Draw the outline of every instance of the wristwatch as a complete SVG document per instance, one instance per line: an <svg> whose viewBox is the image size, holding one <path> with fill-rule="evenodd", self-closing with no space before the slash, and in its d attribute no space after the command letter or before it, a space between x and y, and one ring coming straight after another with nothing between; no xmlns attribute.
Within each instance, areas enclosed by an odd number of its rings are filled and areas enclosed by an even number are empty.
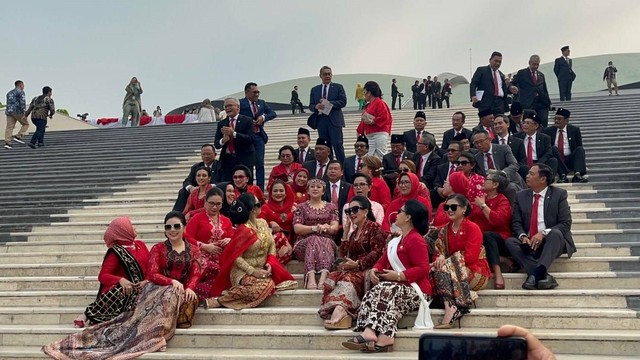
<svg viewBox="0 0 640 360"><path fill-rule="evenodd" d="M551 229L544 229L543 232L542 232L545 237L551 232Z"/></svg>
<svg viewBox="0 0 640 360"><path fill-rule="evenodd" d="M484 203L480 206L481 208L482 209L483 209L487 207L486 203Z"/></svg>
<svg viewBox="0 0 640 360"><path fill-rule="evenodd" d="M317 233L318 231L318 226L315 225L311 226L311 228L312 232Z"/></svg>

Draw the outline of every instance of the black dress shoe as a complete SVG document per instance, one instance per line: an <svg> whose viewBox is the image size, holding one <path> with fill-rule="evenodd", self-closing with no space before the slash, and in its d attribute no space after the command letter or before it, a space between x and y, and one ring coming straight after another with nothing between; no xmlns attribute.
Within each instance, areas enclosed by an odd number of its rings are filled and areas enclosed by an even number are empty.
<svg viewBox="0 0 640 360"><path fill-rule="evenodd" d="M576 173L572 179L572 182L575 183L586 183L589 181L579 173Z"/></svg>
<svg viewBox="0 0 640 360"><path fill-rule="evenodd" d="M559 178L557 182L560 183L566 183L568 182L566 174L561 174L563 175L559 175Z"/></svg>
<svg viewBox="0 0 640 360"><path fill-rule="evenodd" d="M557 282L553 276L549 274L547 274L547 276L543 279L538 281L537 285L537 289L544 290L554 289L554 288L558 287L558 283Z"/></svg>
<svg viewBox="0 0 640 360"><path fill-rule="evenodd" d="M528 275L528 276L526 280L522 285L522 288L528 290L534 290L538 288L536 283L536 279L534 275Z"/></svg>

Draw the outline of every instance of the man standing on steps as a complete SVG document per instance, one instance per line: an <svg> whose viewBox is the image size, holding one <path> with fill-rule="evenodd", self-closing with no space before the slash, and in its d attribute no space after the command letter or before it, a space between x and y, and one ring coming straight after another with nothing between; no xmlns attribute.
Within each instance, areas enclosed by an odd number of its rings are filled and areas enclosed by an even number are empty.
<svg viewBox="0 0 640 360"><path fill-rule="evenodd" d="M612 94L612 86L615 91L615 95L618 96L618 87L616 78L617 68L614 66L612 61L609 61L607 66L604 71L603 77L603 81L607 80L606 81L608 90L610 97Z"/></svg>
<svg viewBox="0 0 640 360"><path fill-rule="evenodd" d="M15 87L6 94L6 107L5 111L6 119L5 142L5 149L12 149L12 141L14 140L19 143L24 144L23 138L29 127L28 121L25 115L26 109L26 100L24 90L24 81L18 80L14 82ZM20 123L21 127L19 131L16 135L13 135L13 131L15 127L16 123Z"/></svg>
<svg viewBox="0 0 640 360"><path fill-rule="evenodd" d="M491 54L489 65L478 67L475 72L470 83L470 96L472 105L481 111L487 109L491 110L493 114L503 114L507 106L506 100L509 93L517 93L518 89L514 86L508 87L503 73L499 70L502 60L502 53L495 51Z"/></svg>
<svg viewBox="0 0 640 360"><path fill-rule="evenodd" d="M553 172L548 166L541 164L535 164L529 171L526 181L529 188L518 193L513 207L512 228L514 237L506 239L506 245L514 259L527 273L526 281L522 284L522 288L529 290L537 289L546 290L556 288L558 284L554 277L547 272L555 259L566 252L570 258L576 250L571 231L572 218L565 189L550 186L553 181Z"/></svg>
<svg viewBox="0 0 640 360"><path fill-rule="evenodd" d="M239 114L239 101L235 98L226 98L224 102L224 107L227 117L219 122L216 131L214 145L217 149L221 149L220 160L220 181L231 181L234 167L238 165L243 165L250 169L253 168L255 160L254 135L254 126L253 119ZM253 181L250 177L249 182Z"/></svg>
<svg viewBox="0 0 640 360"><path fill-rule="evenodd" d="M568 57L570 54L570 50L569 46L564 46L561 48L562 56L555 59L554 68L554 72L558 80L559 91L560 95L560 101L571 101L571 92L572 84L576 77L576 75L572 69L572 59Z"/></svg>
<svg viewBox="0 0 640 360"><path fill-rule="evenodd" d="M391 93L392 101L392 110L396 110L395 105L396 107L396 102L398 95L398 88L396 84L396 78L392 79Z"/></svg>
<svg viewBox="0 0 640 360"><path fill-rule="evenodd" d="M530 109L535 110L542 121L542 126L546 128L548 125L548 113L551 103L544 74L538 70L540 63L540 57L537 55L532 55L529 60L529 67L519 70L512 80L511 84L517 86L519 90L519 101L524 109Z"/></svg>
<svg viewBox="0 0 640 360"><path fill-rule="evenodd" d="M130 82L125 88L126 94L123 103L123 110L122 127L126 126L131 116L131 126L139 126L139 123L142 110L141 103L141 99L140 95L144 92L143 91L141 84L136 77L133 77Z"/></svg>
<svg viewBox="0 0 640 360"><path fill-rule="evenodd" d="M549 136L554 147L553 152L558 162L558 166L559 182L567 182L567 175L570 171L574 171L574 175L572 182L584 183L588 182L587 178L583 176L587 171L585 150L582 144L581 132L579 128L569 124L570 111L560 107L555 114L555 125L544 129L544 132Z"/></svg>
<svg viewBox="0 0 640 360"><path fill-rule="evenodd" d="M210 144L205 144L201 146L201 157L202 161L197 163L192 166L188 175L185 179L182 188L178 191L178 196L172 210L182 212L186 205L189 195L192 191L196 191L198 187L195 179L197 170L202 167L207 167L211 172L211 177L210 184L216 184L219 180L219 163L216 159L216 153L214 145Z"/></svg>
<svg viewBox="0 0 640 360"><path fill-rule="evenodd" d="M256 178L257 186L264 191L265 173L264 167L265 147L268 141L268 137L264 129L264 124L277 116L275 112L269 107L265 101L259 98L260 92L256 83L250 82L244 86L245 98L240 100L240 114L253 119L253 141L255 149L255 169L254 174Z"/></svg>
<svg viewBox="0 0 640 360"><path fill-rule="evenodd" d="M345 161L345 154L343 144L343 130L345 123L342 108L346 106L347 102L346 94L342 85L337 83L332 83L332 69L328 66L323 66L320 70L320 76L322 83L312 88L310 92L310 103L309 108L312 112L309 123L315 123L319 137L327 140L336 158L342 163Z"/></svg>

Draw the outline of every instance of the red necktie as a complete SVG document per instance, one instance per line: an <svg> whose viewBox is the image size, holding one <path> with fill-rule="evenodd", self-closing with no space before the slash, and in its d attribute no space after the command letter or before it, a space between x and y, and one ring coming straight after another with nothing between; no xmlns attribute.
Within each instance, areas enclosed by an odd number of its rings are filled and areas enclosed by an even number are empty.
<svg viewBox="0 0 640 360"><path fill-rule="evenodd" d="M533 84L536 85L537 83L537 79L536 72L534 71L532 72L532 76Z"/></svg>
<svg viewBox="0 0 640 360"><path fill-rule="evenodd" d="M527 149L527 164L529 167L533 166L533 140L531 136L529 136L528 144Z"/></svg>
<svg viewBox="0 0 640 360"><path fill-rule="evenodd" d="M538 216L539 200L541 196L540 194L534 194L534 200L533 205L531 211L531 217L529 233L529 238L533 237L535 235L538 233Z"/></svg>
<svg viewBox="0 0 640 360"><path fill-rule="evenodd" d="M564 164L565 160L564 147L564 138L563 131L564 130L560 129L557 131L559 132L558 136L558 148L560 155L561 160Z"/></svg>
<svg viewBox="0 0 640 360"><path fill-rule="evenodd" d="M257 119L258 111L255 100L252 103L251 101L253 116L254 114L254 120ZM254 132L257 133L260 131L259 127L258 125L254 125Z"/></svg>
<svg viewBox="0 0 640 360"><path fill-rule="evenodd" d="M338 204L338 199L337 184L333 184L332 187L332 189L331 202L337 206Z"/></svg>
<svg viewBox="0 0 640 360"><path fill-rule="evenodd" d="M494 163L492 159L491 153L487 153L485 154L486 158L489 171L490 170L495 170L496 168Z"/></svg>
<svg viewBox="0 0 640 360"><path fill-rule="evenodd" d="M357 159L356 172L360 172L361 160L361 158L359 158Z"/></svg>
<svg viewBox="0 0 640 360"><path fill-rule="evenodd" d="M485 128L487 131L491 140L492 140L496 137L495 136L491 127L485 127Z"/></svg>
<svg viewBox="0 0 640 360"><path fill-rule="evenodd" d="M416 136L416 141L417 143L420 142L421 134L422 136L422 131L418 131L416 130L417 135Z"/></svg>
<svg viewBox="0 0 640 360"><path fill-rule="evenodd" d="M417 170L419 176L422 175L422 171L423 169L422 170L423 159L421 155L419 162Z"/></svg>
<svg viewBox="0 0 640 360"><path fill-rule="evenodd" d="M396 158L397 165L399 166L401 162L401 155L398 155Z"/></svg>
<svg viewBox="0 0 640 360"><path fill-rule="evenodd" d="M302 164L304 163L305 153L306 152L302 149L300 149L299 154L299 163Z"/></svg>
<svg viewBox="0 0 640 360"><path fill-rule="evenodd" d="M322 179L323 175L323 169L325 165L320 165L320 166L317 172L316 177L316 178L321 179Z"/></svg>
<svg viewBox="0 0 640 360"><path fill-rule="evenodd" d="M233 136L231 136L229 142L228 149L231 154L233 154L235 153L235 149L234 140ZM235 132L235 119L230 119L230 126Z"/></svg>
<svg viewBox="0 0 640 360"><path fill-rule="evenodd" d="M494 84L494 96L499 96L499 91L497 75L497 71L492 70L493 74Z"/></svg>
<svg viewBox="0 0 640 360"><path fill-rule="evenodd" d="M455 169L455 165L453 164L451 164L451 167L450 167L448 175L450 176L450 175L456 171Z"/></svg>

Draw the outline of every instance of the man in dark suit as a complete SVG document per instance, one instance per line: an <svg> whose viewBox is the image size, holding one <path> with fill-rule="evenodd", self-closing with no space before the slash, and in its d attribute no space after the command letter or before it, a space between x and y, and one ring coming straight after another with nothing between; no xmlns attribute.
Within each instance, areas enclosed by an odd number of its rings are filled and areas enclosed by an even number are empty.
<svg viewBox="0 0 640 360"><path fill-rule="evenodd" d="M405 131L403 134L404 138L404 141L407 151L414 153L417 151L417 144L419 140L423 134L429 134L433 136L434 135L425 130L427 123L426 119L426 115L424 111L417 111L415 115L413 123L415 129Z"/></svg>
<svg viewBox="0 0 640 360"><path fill-rule="evenodd" d="M535 164L542 163L552 168L553 174L557 174L558 164L557 158L553 157L553 152L551 140L549 136L541 132L537 132L540 126L540 120L534 111L525 111L524 115L523 128L524 132L513 135L523 140L525 148L527 165L531 168Z"/></svg>
<svg viewBox="0 0 640 360"><path fill-rule="evenodd" d="M292 114L295 114L295 110L297 105L299 107L300 113L304 114L305 113L303 104L302 103L299 98L298 90L298 86L296 85L295 85L291 93L291 98L290 102L292 107Z"/></svg>
<svg viewBox="0 0 640 360"><path fill-rule="evenodd" d="M506 99L511 90L517 93L517 88L514 87L508 88L506 83L504 74L499 71L502 60L502 54L494 50L489 60L490 64L486 66L478 67L475 72L470 83L470 96L473 106L480 110L489 109L495 114L501 114L505 112L506 106Z"/></svg>
<svg viewBox="0 0 640 360"><path fill-rule="evenodd" d="M414 110L418 110L418 106L419 88L419 82L417 79L414 84L411 88L412 93L413 107Z"/></svg>
<svg viewBox="0 0 640 360"><path fill-rule="evenodd" d="M214 146L211 144L204 144L201 148L201 160L203 161L193 164L188 175L185 179L182 188L178 191L178 196L174 205L173 210L182 212L186 205L190 192L198 189L195 177L198 169L202 167L205 167L209 169L211 173L211 178L210 183L215 185L219 180L219 163L216 159L216 152Z"/></svg>
<svg viewBox="0 0 640 360"><path fill-rule="evenodd" d="M529 169L527 162L526 154L523 140L517 137L509 135L509 127L506 122L506 117L503 115L497 115L494 119L494 124L495 138L491 141L494 144L508 145L511 149L512 153L519 165L518 173L522 179L525 179L528 173Z"/></svg>
<svg viewBox="0 0 640 360"><path fill-rule="evenodd" d="M227 117L219 122L216 131L214 143L216 148L221 149L220 158L220 166L221 170L220 181L232 181L233 169L236 165L243 165L250 169L254 167L255 157L254 138L255 136L253 119L239 114L240 107L239 102L236 98L227 98L224 102L224 107Z"/></svg>
<svg viewBox="0 0 640 360"><path fill-rule="evenodd" d="M511 105L510 112L508 118L509 122L508 123L508 133L511 135L521 132L523 132L522 128L523 112L523 108L521 102L515 102Z"/></svg>
<svg viewBox="0 0 640 360"><path fill-rule="evenodd" d="M453 141L453 138L460 133L464 134L468 140L472 135L472 131L464 127L466 116L462 111L456 111L452 116L452 128L444 132L443 136L441 149L448 149L451 141Z"/></svg>
<svg viewBox="0 0 640 360"><path fill-rule="evenodd" d="M318 138L316 142L314 154L316 159L307 161L302 166L309 171L310 178L320 178L328 182L327 166L328 168L329 158L330 149L328 140L323 138Z"/></svg>
<svg viewBox="0 0 640 360"><path fill-rule="evenodd" d="M399 134L391 134L391 151L382 157L384 172L383 177L392 192L395 187L395 181L398 175L397 172L400 162L406 159L413 160L413 153L405 150L404 136Z"/></svg>
<svg viewBox="0 0 640 360"><path fill-rule="evenodd" d="M560 97L560 101L571 101L571 92L572 84L576 77L576 75L572 69L572 59L568 57L570 54L570 50L569 46L564 46L561 48L562 56L555 59L554 68L554 72L557 78L558 82Z"/></svg>
<svg viewBox="0 0 640 360"><path fill-rule="evenodd" d="M431 80L431 76L427 76L427 77L425 85L426 92L425 90L426 98L425 104L425 108L426 110L427 106L431 107L433 102L433 97L434 93L433 88L433 81Z"/></svg>
<svg viewBox="0 0 640 360"><path fill-rule="evenodd" d="M428 83L427 79L423 79L423 82L419 85L418 92L418 110L422 110L426 109L427 103L427 99Z"/></svg>
<svg viewBox="0 0 640 360"><path fill-rule="evenodd" d="M552 289L558 286L557 281L548 273L548 269L556 258L565 253L570 257L576 250L571 231L572 218L567 198L567 191L561 188L550 186L554 176L550 168L541 164L536 164L530 170L526 181L529 188L519 192L513 208L512 225L513 237L506 239L506 246L516 262L525 270L528 276L522 287L528 290L539 289L543 290Z"/></svg>
<svg viewBox="0 0 640 360"><path fill-rule="evenodd" d="M360 171L359 168L363 157L368 153L369 149L368 138L363 135L359 135L354 144L355 155L347 157L344 162L342 166L344 177L347 182L351 182L355 174Z"/></svg>
<svg viewBox="0 0 640 360"><path fill-rule="evenodd" d="M584 183L588 182L587 178L583 176L587 171L585 150L582 144L581 132L579 128L569 124L570 111L560 107L555 114L555 125L544 129L545 133L550 136L551 142L554 146L554 155L558 161L558 166L559 182L567 182L567 175L572 169L575 173L572 182Z"/></svg>
<svg viewBox="0 0 640 360"><path fill-rule="evenodd" d="M511 84L518 87L519 102L521 103L523 108L535 110L542 121L542 127L548 127L548 111L551 103L544 74L538 70L540 63L540 57L537 55L531 55L529 62L529 67L519 70L513 78Z"/></svg>
<svg viewBox="0 0 640 360"><path fill-rule="evenodd" d="M495 133L493 128L494 124L494 115L491 109L483 109L479 111L478 115L480 123L475 127L472 130L474 133L480 131L486 131L489 135L492 140L495 138Z"/></svg>
<svg viewBox="0 0 640 360"><path fill-rule="evenodd" d="M244 86L245 98L240 99L240 114L253 119L254 126L253 130L254 134L255 160L255 174L257 186L264 191L265 173L264 167L265 147L268 141L268 137L264 129L264 124L273 119L278 115L271 109L265 101L259 98L260 92L256 83L250 82Z"/></svg>
<svg viewBox="0 0 640 360"><path fill-rule="evenodd" d="M429 189L433 188L433 182L435 178L437 169L441 158L437 155L435 137L430 134L423 134L418 144L417 151L414 155L413 161L416 165L416 171L421 181L428 185Z"/></svg>
<svg viewBox="0 0 640 360"><path fill-rule="evenodd" d="M351 183L343 180L343 171L342 164L336 160L331 160L328 164L327 176L328 180L323 197L323 200L334 204L338 209L339 219L340 225L342 222L342 218L341 213L344 206L347 202L348 193L351 188Z"/></svg>
<svg viewBox="0 0 640 360"><path fill-rule="evenodd" d="M314 123L315 121L319 137L326 139L329 143L334 155L340 162L344 162L345 158L343 143L343 128L345 127L344 116L341 108L346 107L347 101L346 94L342 85L337 83L332 83L332 69L327 66L323 66L320 70L320 77L323 83L312 88L310 94L310 103L309 107L312 112L309 122ZM332 106L328 115L323 113L329 102Z"/></svg>
<svg viewBox="0 0 640 360"><path fill-rule="evenodd" d="M396 78L392 79L391 93L392 101L392 110L395 110L396 101L398 96L398 88L396 84Z"/></svg>
<svg viewBox="0 0 640 360"><path fill-rule="evenodd" d="M438 81L438 77L434 75L433 82L431 85L431 99L432 97L431 103L432 109L436 109L436 105L438 109L442 109L442 99L441 95L442 89L442 84Z"/></svg>
<svg viewBox="0 0 640 360"><path fill-rule="evenodd" d="M310 161L315 159L314 149L310 148L310 142L311 142L309 129L304 128L299 128L297 135L297 142L298 148L294 150L294 155L298 163L302 164L307 161Z"/></svg>
<svg viewBox="0 0 640 360"><path fill-rule="evenodd" d="M441 163L437 166L436 175L430 193L431 202L433 207L436 208L447 198L443 193L443 187L444 183L453 172L457 171L457 166L454 164L458 159L463 149L462 145L459 141L451 140L446 151L446 157L441 159Z"/></svg>

